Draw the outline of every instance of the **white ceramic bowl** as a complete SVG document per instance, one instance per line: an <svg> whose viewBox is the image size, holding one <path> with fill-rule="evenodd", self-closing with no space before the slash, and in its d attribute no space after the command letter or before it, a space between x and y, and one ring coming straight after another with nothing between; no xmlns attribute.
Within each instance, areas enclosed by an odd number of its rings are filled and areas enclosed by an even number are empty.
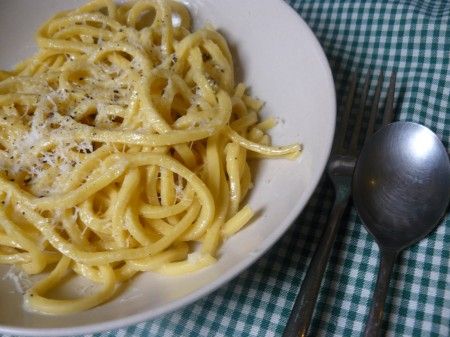
<svg viewBox="0 0 450 337"><path fill-rule="evenodd" d="M258 168L254 188L249 199L250 206L262 213L255 221L223 245L218 263L202 271L181 277L168 277L150 273L141 274L128 285L126 291L112 301L91 310L73 315L58 317L45 316L24 311L22 305L22 295L15 292L12 282L1 277L9 267L0 266L0 332L14 334L42 336L80 334L120 327L143 321L174 310L194 301L218 288L240 273L256 260L276 242L303 209L318 183L328 158L334 133L335 121L335 95L332 77L325 55L313 34L302 19L282 0L229 0L225 1L207 0L187 0L196 27L206 22L213 23L226 37L232 48L241 79L251 86L252 93L267 102L263 113L279 116L280 123L272 132L274 143L281 144L300 142L304 144L304 153L297 161L279 160L264 161ZM18 61L34 52L34 32L41 23L57 11L82 5L82 0L0 0L0 69L10 68Z"/></svg>

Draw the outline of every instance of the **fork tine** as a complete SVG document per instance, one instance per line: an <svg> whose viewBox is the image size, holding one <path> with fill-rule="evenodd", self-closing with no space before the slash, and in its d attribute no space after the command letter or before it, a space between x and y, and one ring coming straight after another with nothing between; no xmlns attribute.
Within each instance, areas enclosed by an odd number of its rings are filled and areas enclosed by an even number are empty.
<svg viewBox="0 0 450 337"><path fill-rule="evenodd" d="M361 98L360 106L360 110L357 116L357 121L356 119L355 125L353 129L351 141L350 146L350 152L355 154L358 143L360 133L364 114L365 110L365 106L368 94L370 83L371 75L371 71L369 70L366 77L364 85L363 94Z"/></svg>
<svg viewBox="0 0 450 337"><path fill-rule="evenodd" d="M369 120L367 129L365 137L365 143L369 137L373 132L378 111L379 102L381 93L381 89L384 78L384 73L385 72L381 71L378 80L374 95L374 96L371 108Z"/></svg>
<svg viewBox="0 0 450 337"><path fill-rule="evenodd" d="M394 102L395 90L396 76L396 72L394 71L391 76L387 95L386 100L385 108L384 112L382 125L385 125L391 123L393 119L394 111Z"/></svg>
<svg viewBox="0 0 450 337"><path fill-rule="evenodd" d="M350 78L350 88L348 94L345 105L344 113L342 117L336 140L336 149L341 150L343 149L343 145L345 138L346 133L348 124L349 116L352 109L356 88L356 75L357 74L353 73Z"/></svg>

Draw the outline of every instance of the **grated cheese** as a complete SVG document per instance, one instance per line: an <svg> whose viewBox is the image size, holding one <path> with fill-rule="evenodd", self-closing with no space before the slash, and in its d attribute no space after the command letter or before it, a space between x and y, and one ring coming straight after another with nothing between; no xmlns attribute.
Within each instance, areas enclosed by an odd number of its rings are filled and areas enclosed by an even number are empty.
<svg viewBox="0 0 450 337"><path fill-rule="evenodd" d="M32 283L28 275L22 270L14 266L11 266L8 271L2 278L2 280L10 280L13 282L16 292L18 292L24 294L32 285Z"/></svg>

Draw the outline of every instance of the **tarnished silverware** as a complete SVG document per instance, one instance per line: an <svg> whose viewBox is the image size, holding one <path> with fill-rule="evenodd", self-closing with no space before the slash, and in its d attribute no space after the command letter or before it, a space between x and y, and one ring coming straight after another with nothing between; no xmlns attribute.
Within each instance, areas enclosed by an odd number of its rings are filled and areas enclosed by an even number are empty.
<svg viewBox="0 0 450 337"><path fill-rule="evenodd" d="M331 156L327 166L327 173L333 184L335 191L335 201L327 224L311 261L299 293L295 302L284 332L283 337L306 336L314 310L323 275L339 228L340 220L348 204L351 192L353 173L360 146L361 134L365 112L366 103L370 87L371 75L369 71L365 79L363 90L359 103L359 108L355 117L355 122L352 127L349 122L356 95L357 81L357 76L353 74L350 81L350 86L345 105L344 111L335 140ZM380 95L384 77L382 72L378 79L370 110L369 119L364 137L366 141L374 131L379 108ZM396 74L392 73L391 77L384 110L382 125L389 124L393 117ZM352 134L346 137L348 132Z"/></svg>

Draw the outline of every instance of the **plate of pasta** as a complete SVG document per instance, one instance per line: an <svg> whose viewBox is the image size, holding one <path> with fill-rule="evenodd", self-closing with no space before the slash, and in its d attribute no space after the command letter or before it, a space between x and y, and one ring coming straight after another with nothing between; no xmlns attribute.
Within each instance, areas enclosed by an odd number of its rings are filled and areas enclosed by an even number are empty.
<svg viewBox="0 0 450 337"><path fill-rule="evenodd" d="M332 77L325 55L310 29L289 6L280 0L242 1L185 0L89 1L73 0L5 1L0 1L0 45L0 250L0 331L5 333L40 336L81 334L129 325L173 311L209 293L239 274L273 245L303 209L322 175L331 148L335 122L335 97Z"/></svg>

